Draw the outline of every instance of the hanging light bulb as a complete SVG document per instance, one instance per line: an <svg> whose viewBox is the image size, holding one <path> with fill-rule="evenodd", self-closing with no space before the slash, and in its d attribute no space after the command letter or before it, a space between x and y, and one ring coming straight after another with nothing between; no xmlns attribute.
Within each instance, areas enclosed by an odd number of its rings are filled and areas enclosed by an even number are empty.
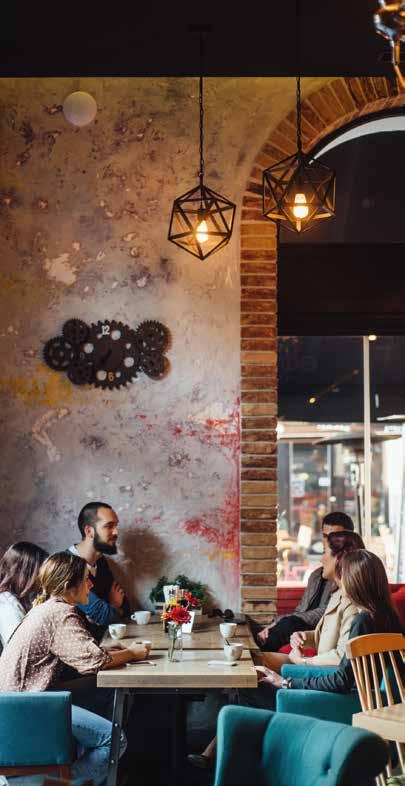
<svg viewBox="0 0 405 786"><path fill-rule="evenodd" d="M170 241L202 260L226 245L231 240L236 206L225 197L207 187L204 182L204 117L203 94L203 52L202 33L209 30L200 26L194 26L191 31L200 33L200 66L199 93L200 123L200 153L199 184L194 188L176 199L173 204L168 237Z"/></svg>
<svg viewBox="0 0 405 786"><path fill-rule="evenodd" d="M300 77L296 76L296 105L297 151L293 154L267 168L263 173L263 216L296 233L308 231L321 219L333 217L335 213L335 172L302 150L301 117L301 94ZM297 72L299 73L300 60L299 56L300 0L296 0L297 15L296 36L297 58Z"/></svg>
<svg viewBox="0 0 405 786"><path fill-rule="evenodd" d="M196 232L196 237L197 241L201 244L207 242L208 238L208 228L205 219L198 224Z"/></svg>
<svg viewBox="0 0 405 786"><path fill-rule="evenodd" d="M294 201L293 211L294 215L298 219L302 219L307 217L309 210L305 195L304 193L296 193Z"/></svg>

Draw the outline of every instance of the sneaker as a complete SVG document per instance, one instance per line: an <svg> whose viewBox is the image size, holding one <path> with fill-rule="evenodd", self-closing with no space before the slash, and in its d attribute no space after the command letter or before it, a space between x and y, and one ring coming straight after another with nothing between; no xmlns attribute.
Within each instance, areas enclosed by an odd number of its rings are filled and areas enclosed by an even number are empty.
<svg viewBox="0 0 405 786"><path fill-rule="evenodd" d="M188 763L195 767L202 769L209 770L213 768L213 763L211 759L206 756L202 754L188 754L187 759Z"/></svg>

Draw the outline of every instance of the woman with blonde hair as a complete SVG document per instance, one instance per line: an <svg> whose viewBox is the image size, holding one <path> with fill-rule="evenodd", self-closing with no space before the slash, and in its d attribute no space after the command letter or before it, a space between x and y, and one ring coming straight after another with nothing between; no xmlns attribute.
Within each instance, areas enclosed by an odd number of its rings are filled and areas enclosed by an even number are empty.
<svg viewBox="0 0 405 786"><path fill-rule="evenodd" d="M40 592L31 609L16 630L6 646L0 659L0 691L44 691L58 688L58 675L64 665L72 667L82 675L95 674L102 669L116 668L132 661L142 660L147 657L148 650L145 646L134 643L126 649L107 651L98 645L87 630L76 607L77 603L86 604L91 583L88 567L84 560L65 551L49 557L42 565L38 577ZM92 779L95 786L102 784L107 775L111 736L111 723L104 718L77 706L72 706L72 732L82 753L72 765L73 786L79 786ZM125 749L125 739L123 735L121 742L121 756Z"/></svg>

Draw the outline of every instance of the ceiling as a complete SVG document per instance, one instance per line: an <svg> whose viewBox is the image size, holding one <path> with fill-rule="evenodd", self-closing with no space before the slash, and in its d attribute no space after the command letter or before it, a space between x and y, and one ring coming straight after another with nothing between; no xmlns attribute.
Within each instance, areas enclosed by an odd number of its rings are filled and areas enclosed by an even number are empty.
<svg viewBox="0 0 405 786"><path fill-rule="evenodd" d="M213 76L292 76L297 71L295 39L296 0L282 0L249 5L239 10L235 3L207 0L203 5L180 2L164 2L124 4L105 8L86 2L59 6L34 3L6 5L2 10L0 76L190 76L198 74L199 62L195 34L189 32L189 25L210 25L213 29L207 36L205 74ZM305 76L388 75L391 71L386 56L388 44L374 32L372 18L377 6L377 0L357 0L343 3L336 0L301 1L301 73Z"/></svg>

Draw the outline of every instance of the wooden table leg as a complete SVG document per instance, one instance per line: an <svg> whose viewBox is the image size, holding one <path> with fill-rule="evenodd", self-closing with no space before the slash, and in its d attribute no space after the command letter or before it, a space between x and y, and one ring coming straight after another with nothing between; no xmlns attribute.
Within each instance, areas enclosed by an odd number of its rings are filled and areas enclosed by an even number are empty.
<svg viewBox="0 0 405 786"><path fill-rule="evenodd" d="M125 693L123 689L115 689L114 704L112 723L112 734L110 754L107 782L107 786L116 786L119 760L120 745L120 741L122 726L123 713L125 698Z"/></svg>

